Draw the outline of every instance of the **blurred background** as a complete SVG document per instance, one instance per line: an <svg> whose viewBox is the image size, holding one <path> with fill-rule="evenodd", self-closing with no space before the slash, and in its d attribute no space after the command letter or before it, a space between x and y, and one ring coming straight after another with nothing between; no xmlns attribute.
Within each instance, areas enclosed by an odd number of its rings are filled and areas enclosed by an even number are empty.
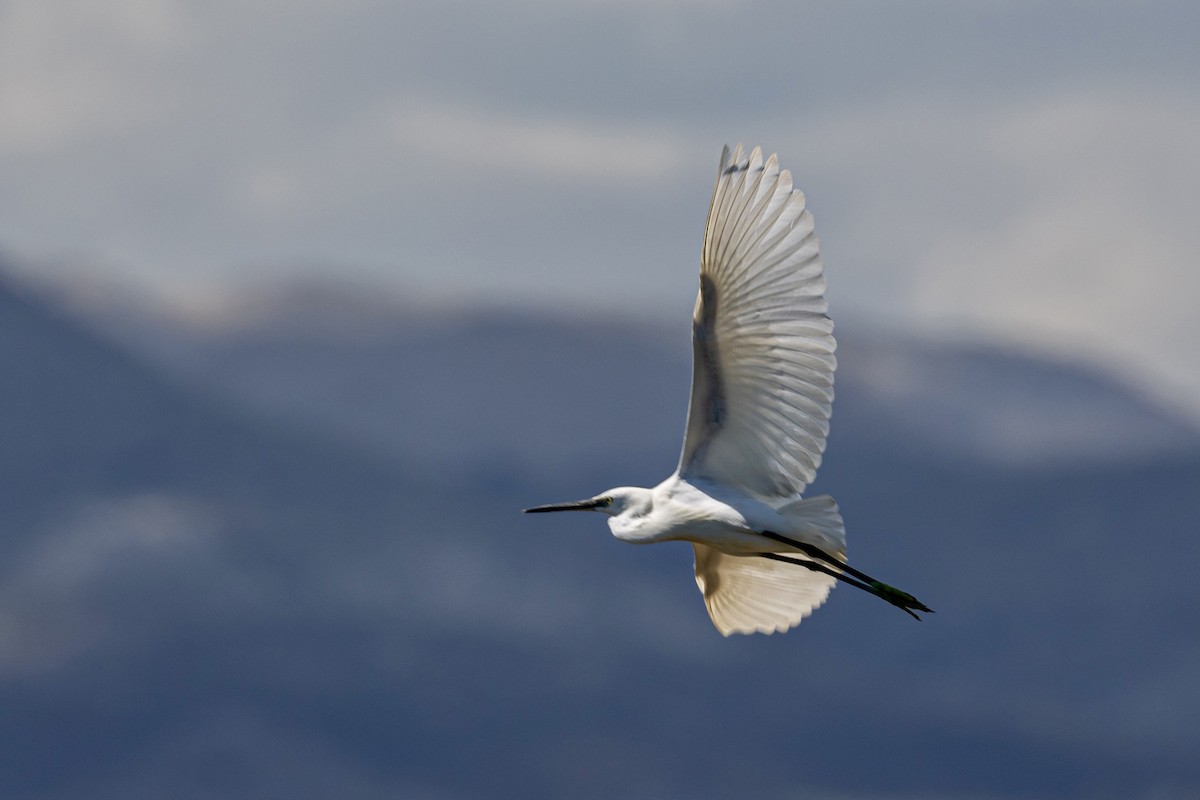
<svg viewBox="0 0 1200 800"><path fill-rule="evenodd" d="M1200 313L1200 202L1200 6L1176 3L944 2L825 4L699 0L457 3L8 0L0 5L0 745L0 793L7 798L761 797L854 799L1191 798L1200 795L1200 590ZM777 153L806 193L821 235L841 364L829 450L815 489L839 497L855 562L939 610L921 625L866 595L839 588L820 611L786 636L721 638L707 620L685 544L635 548L613 541L600 517L522 518L519 508L662 479L675 467L688 395L691 314L702 229L721 144L742 141Z"/></svg>

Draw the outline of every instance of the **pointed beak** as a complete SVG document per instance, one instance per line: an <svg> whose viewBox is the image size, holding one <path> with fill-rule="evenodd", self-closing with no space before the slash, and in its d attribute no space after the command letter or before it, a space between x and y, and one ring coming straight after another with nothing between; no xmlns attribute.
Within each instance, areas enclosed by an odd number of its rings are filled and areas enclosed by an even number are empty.
<svg viewBox="0 0 1200 800"><path fill-rule="evenodd" d="M523 509L523 513L540 513L562 511L574 511L593 510L602 504L602 500L594 498L584 500L543 505Z"/></svg>

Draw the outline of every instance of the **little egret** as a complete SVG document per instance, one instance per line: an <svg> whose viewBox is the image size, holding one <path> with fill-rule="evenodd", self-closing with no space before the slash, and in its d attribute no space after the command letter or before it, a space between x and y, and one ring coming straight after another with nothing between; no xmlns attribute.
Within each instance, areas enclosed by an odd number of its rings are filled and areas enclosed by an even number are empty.
<svg viewBox="0 0 1200 800"><path fill-rule="evenodd" d="M692 391L681 458L675 473L654 488L618 487L588 499L526 508L525 513L584 510L604 512L614 537L631 544L683 540L693 543L695 578L715 627L723 634L784 631L794 626L824 602L838 579L881 598L919 619L915 611L932 611L914 597L858 571L845 562L845 530L837 504L829 495L801 498L821 462L829 426L835 365L833 325L826 313L825 282L813 220L787 170L780 170L775 154L764 161L759 147L746 156L740 147L723 149L703 240L699 293L694 311Z"/></svg>

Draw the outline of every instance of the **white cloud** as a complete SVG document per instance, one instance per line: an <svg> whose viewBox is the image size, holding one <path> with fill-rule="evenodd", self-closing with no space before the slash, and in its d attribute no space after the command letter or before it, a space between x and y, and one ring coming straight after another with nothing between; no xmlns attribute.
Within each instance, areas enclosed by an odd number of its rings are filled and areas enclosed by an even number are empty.
<svg viewBox="0 0 1200 800"><path fill-rule="evenodd" d="M1148 94L1120 89L1046 98L1030 106L990 113L983 120L981 158L991 158L993 170L1010 184L1000 196L1005 201L987 225L965 224L947 207L948 226L912 264L914 313L920 322L968 324L1023 341L1076 350L1146 378L1174 375L1195 392L1195 406L1200 409L1200 317L1194 313L1194 299L1200 296L1198 201L1194 186L1200 185L1200 159L1188 157L1200 139L1200 111L1185 96L1168 92Z"/></svg>
<svg viewBox="0 0 1200 800"><path fill-rule="evenodd" d="M189 21L181 5L167 0L129 0L100 4L78 0L60 3L10 2L0 6L0 116L0 153L24 154L47 153L93 137L114 135L151 119L163 119L171 110L170 98L150 89L158 74L154 67L169 53L177 53L195 45L189 33Z"/></svg>
<svg viewBox="0 0 1200 800"><path fill-rule="evenodd" d="M569 117L552 118L490 112L476 108L407 100L396 103L391 122L398 144L441 161L481 167L502 173L516 172L563 180L577 180L626 186L656 180L679 168L689 153L685 139L666 127L612 122L590 122Z"/></svg>
<svg viewBox="0 0 1200 800"><path fill-rule="evenodd" d="M1200 185L1200 159L1190 157L1200 136L1200 111L1187 91L1165 88L1150 92L1134 85L1047 90L991 105L928 98L852 107L811 122L796 118L796 133L779 146L817 165L797 178L809 191L821 231L835 313L843 309L936 334L987 333L1037 348L1082 356L1124 373L1200 413L1200 316L1194 313L1194 299L1200 296L1200 271L1195 268L1200 242L1196 185Z"/></svg>
<svg viewBox="0 0 1200 800"><path fill-rule="evenodd" d="M953 227L918 264L922 310L933 315L958 308L1036 328L1051 326L1075 329L1107 320L1118 325L1126 315L1178 311L1181 299L1200 291L1200 272L1192 268L1192 256L1200 246L1200 229L1192 223L1200 206L1194 188L1200 180L1200 159L1186 158L1200 135L1200 110L1189 106L1187 97L1167 94L1151 97L1114 93L1049 98L1032 106L987 115L980 157L991 160L993 170L1013 184L1003 193L1004 207L987 226Z"/></svg>

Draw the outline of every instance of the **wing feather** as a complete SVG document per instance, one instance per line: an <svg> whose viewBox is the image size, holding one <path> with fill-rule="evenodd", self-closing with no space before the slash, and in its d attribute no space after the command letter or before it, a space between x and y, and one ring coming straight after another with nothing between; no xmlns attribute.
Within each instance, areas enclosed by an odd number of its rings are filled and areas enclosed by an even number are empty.
<svg viewBox="0 0 1200 800"><path fill-rule="evenodd" d="M695 543L695 577L714 625L725 637L735 633L765 633L782 632L796 625L825 601L836 581L833 577L796 566L754 557L728 555L706 545Z"/></svg>
<svg viewBox="0 0 1200 800"><path fill-rule="evenodd" d="M827 312L824 277L812 215L806 210L803 194L793 188L790 172L779 169L776 155L764 160L758 147L746 157L740 147L723 151L704 237L699 293L693 323L694 358L692 394L684 445L678 471L684 478L703 478L727 484L768 501L781 501L797 496L813 480L824 450L832 404L836 346Z"/></svg>

